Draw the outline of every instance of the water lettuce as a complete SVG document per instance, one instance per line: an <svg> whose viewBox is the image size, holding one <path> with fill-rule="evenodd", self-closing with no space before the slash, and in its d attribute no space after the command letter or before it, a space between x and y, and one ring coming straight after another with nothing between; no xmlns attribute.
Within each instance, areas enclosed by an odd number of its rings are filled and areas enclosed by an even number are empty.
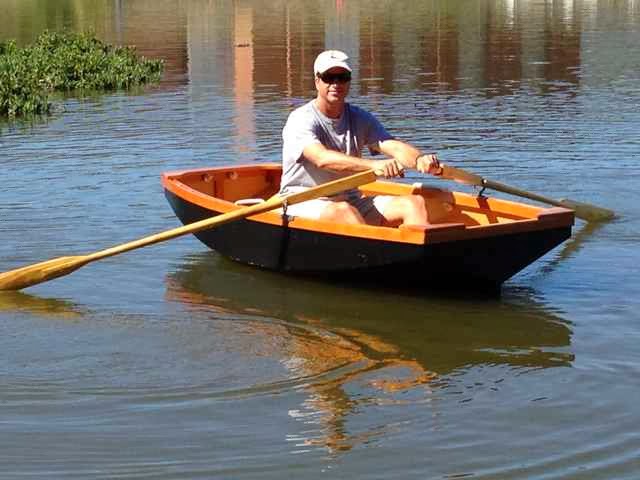
<svg viewBox="0 0 640 480"><path fill-rule="evenodd" d="M163 68L163 60L153 60L138 56L134 47L107 45L90 33L54 32L46 31L39 36L34 44L24 48L17 48L15 41L0 43L0 116L12 118L18 116L49 113L51 109L50 96L55 92L76 92L81 96L84 92L107 91L126 89L151 82L159 81Z"/></svg>

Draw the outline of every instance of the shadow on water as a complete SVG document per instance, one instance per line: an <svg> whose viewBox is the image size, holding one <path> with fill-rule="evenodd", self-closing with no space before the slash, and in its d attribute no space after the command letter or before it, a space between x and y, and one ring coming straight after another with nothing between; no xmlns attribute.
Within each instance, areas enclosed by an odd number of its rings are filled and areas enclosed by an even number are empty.
<svg viewBox="0 0 640 480"><path fill-rule="evenodd" d="M288 344L281 350L283 364L290 366L292 375L309 379L303 386L309 396L304 408L324 418L325 432L307 443L321 445L334 452L349 449L356 443L366 440L371 431L359 439L344 432L346 419L362 402L380 404L427 401L433 391L454 390L455 377L477 367L496 366L519 371L571 366L574 356L570 353L571 331L569 323L535 298L535 293L524 289L511 290L501 298L453 298L442 295L421 296L329 284L312 279L291 277L234 263L213 252L191 255L167 279L167 299L181 304L187 309L216 318L225 313L256 315L277 319L277 322L265 322L259 327L265 343L276 340ZM357 396L350 393L354 383L361 389Z"/></svg>

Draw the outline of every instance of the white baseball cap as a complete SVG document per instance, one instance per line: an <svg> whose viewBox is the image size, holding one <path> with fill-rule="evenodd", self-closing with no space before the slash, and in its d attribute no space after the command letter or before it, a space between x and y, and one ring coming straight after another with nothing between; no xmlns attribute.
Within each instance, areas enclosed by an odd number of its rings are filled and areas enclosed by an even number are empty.
<svg viewBox="0 0 640 480"><path fill-rule="evenodd" d="M347 61L349 57L343 52L338 50L327 50L319 54L315 60L314 65L314 74L321 74L334 67L340 67L350 72L352 71L351 67L348 65Z"/></svg>

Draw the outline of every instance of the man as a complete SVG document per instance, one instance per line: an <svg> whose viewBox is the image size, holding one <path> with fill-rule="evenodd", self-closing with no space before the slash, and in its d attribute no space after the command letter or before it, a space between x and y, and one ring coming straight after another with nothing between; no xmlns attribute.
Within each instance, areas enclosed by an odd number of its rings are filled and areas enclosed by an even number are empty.
<svg viewBox="0 0 640 480"><path fill-rule="evenodd" d="M280 194L289 194L364 170L373 169L377 174L386 178L401 176L405 168L412 168L424 173L438 174L440 164L435 154L423 154L413 146L393 138L371 114L345 101L349 90L352 70L347 62L348 56L341 51L329 50L319 54L314 63L315 84L317 92L316 98L291 113L283 130L283 170ZM423 197L416 195L363 197L357 189L336 196L312 200L288 207L287 214L335 222L366 223L377 225L418 224L428 224L428 217ZM361 159L361 151L366 145L372 154L381 152L390 158L382 160Z"/></svg>

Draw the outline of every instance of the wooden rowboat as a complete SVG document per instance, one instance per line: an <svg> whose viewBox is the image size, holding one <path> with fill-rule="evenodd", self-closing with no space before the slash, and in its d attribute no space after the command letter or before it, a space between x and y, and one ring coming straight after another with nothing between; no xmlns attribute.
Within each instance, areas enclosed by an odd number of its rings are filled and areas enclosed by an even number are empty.
<svg viewBox="0 0 640 480"><path fill-rule="evenodd" d="M321 275L338 279L388 283L397 286L496 289L506 280L570 237L574 218L573 210L560 207L545 208L506 200L472 195L416 184L377 181L359 188L365 195L382 194L388 195L419 194L425 198L431 224L391 227L331 223L284 215L282 211L272 211L195 233L196 237L209 247L236 261L272 270L300 274ZM281 172L281 165L272 163L197 169L163 173L162 179L165 195L179 219L186 224L240 208L247 203L269 198L278 191Z"/></svg>

